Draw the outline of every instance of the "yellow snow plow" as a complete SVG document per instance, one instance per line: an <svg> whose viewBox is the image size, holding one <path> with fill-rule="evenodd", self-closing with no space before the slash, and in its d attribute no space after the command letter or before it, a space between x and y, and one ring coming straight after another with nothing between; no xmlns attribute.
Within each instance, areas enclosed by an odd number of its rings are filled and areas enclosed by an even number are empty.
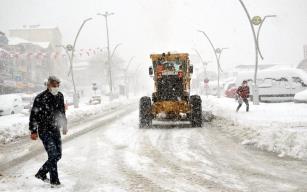
<svg viewBox="0 0 307 192"><path fill-rule="evenodd" d="M149 69L149 75L153 76L154 84L154 91L151 98L145 96L140 99L139 118L139 124L140 128L150 127L152 124L152 120L169 120L178 121L183 120L191 122L192 127L201 127L202 123L202 102L200 96L196 95L190 96L190 86L191 78L190 76L193 72L193 66L190 65L189 54L187 53L173 53L175 54L167 53L168 54L163 53L161 54L155 54L149 55L152 61L152 65Z"/></svg>

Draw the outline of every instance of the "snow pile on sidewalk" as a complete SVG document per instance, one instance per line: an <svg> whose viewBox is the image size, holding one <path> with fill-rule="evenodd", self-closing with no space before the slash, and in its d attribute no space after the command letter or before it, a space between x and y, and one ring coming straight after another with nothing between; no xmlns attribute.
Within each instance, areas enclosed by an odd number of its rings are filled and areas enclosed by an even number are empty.
<svg viewBox="0 0 307 192"><path fill-rule="evenodd" d="M29 122L29 114L25 113L19 113L21 114L8 115L4 116L0 116L0 143L6 143L11 142L18 138L29 134L28 126ZM128 103L132 102L134 100L129 100L124 97L119 98L114 100L110 102L105 100L101 104L97 105L89 105L82 103L80 104L79 108L75 109L72 105L66 112L68 123L77 123L91 116L104 112Z"/></svg>
<svg viewBox="0 0 307 192"><path fill-rule="evenodd" d="M235 126L224 126L222 130L229 132L242 140L242 144L253 145L259 148L278 153L281 157L285 155L301 159L307 159L307 120L306 116L307 112L307 104L287 103L260 103L260 105L254 105L250 101L250 112L246 113L244 103L238 113L234 112L237 106L237 102L233 99L227 98L222 98L218 99L212 96L207 98L203 96L203 105L205 110L212 110L213 114L219 117L222 117L233 122Z"/></svg>

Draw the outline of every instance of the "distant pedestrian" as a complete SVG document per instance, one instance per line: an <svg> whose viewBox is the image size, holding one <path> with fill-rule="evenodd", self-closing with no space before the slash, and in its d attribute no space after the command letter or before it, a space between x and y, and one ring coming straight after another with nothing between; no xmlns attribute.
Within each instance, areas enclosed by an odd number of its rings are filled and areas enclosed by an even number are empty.
<svg viewBox="0 0 307 192"><path fill-rule="evenodd" d="M36 140L38 136L41 140L43 144L48 156L48 160L44 164L39 170L35 176L35 177L44 181L49 181L47 177L48 171L50 176L50 184L55 185L59 185L61 184L58 177L57 163L61 158L62 154L61 137L60 129L62 126L64 136L67 132L67 121L65 113L64 96L59 90L60 80L54 76L49 76L47 84L47 89L38 95L36 97L34 101L30 116L29 129L31 132L31 139Z"/></svg>
<svg viewBox="0 0 307 192"><path fill-rule="evenodd" d="M243 103L243 101L246 105L246 112L250 111L249 110L249 103L248 99L250 92L249 85L248 87L248 83L245 79L242 83L242 85L238 88L236 92L238 97L238 102L239 104L236 110L237 113L241 107Z"/></svg>

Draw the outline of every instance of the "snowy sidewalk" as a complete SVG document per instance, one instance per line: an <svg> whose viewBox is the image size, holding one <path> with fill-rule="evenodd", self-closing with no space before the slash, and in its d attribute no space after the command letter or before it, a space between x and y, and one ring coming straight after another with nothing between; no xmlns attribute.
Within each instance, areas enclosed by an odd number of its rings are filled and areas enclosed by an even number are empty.
<svg viewBox="0 0 307 192"><path fill-rule="evenodd" d="M307 104L289 103L260 103L260 105L254 105L250 101L250 112L246 113L245 110L245 104L243 104L239 112L237 114L235 110L238 104L234 99L224 98L217 99L216 97L211 96L207 97L203 97L203 108L206 110L211 110L215 116L221 117L231 121L236 125L233 128L223 127L224 130L239 138L242 142L242 144L250 144L262 149L278 153L281 157L285 155L301 159L307 160L307 117L306 119L307 111Z"/></svg>
<svg viewBox="0 0 307 192"><path fill-rule="evenodd" d="M17 114L4 116L0 116L0 144L8 143L14 141L19 138L24 136L29 135L28 125L29 121L29 114L24 114L20 113L22 114ZM67 119L69 124L74 124L79 122L92 116L122 105L130 103L134 100L132 99L128 100L127 98L121 97L110 102L108 101L102 102L101 104L95 105L80 104L79 108L76 109L71 106L69 108L66 112Z"/></svg>

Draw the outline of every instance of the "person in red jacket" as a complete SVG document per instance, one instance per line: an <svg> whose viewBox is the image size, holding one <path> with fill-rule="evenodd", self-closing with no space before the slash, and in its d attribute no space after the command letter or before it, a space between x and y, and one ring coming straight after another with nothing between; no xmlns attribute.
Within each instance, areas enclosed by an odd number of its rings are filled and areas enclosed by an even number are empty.
<svg viewBox="0 0 307 192"><path fill-rule="evenodd" d="M238 88L236 92L238 96L238 102L239 104L236 110L237 113L241 107L243 102L246 104L246 112L250 111L249 110L249 104L248 99L250 92L249 85L248 87L248 83L245 79L242 83L242 85Z"/></svg>

